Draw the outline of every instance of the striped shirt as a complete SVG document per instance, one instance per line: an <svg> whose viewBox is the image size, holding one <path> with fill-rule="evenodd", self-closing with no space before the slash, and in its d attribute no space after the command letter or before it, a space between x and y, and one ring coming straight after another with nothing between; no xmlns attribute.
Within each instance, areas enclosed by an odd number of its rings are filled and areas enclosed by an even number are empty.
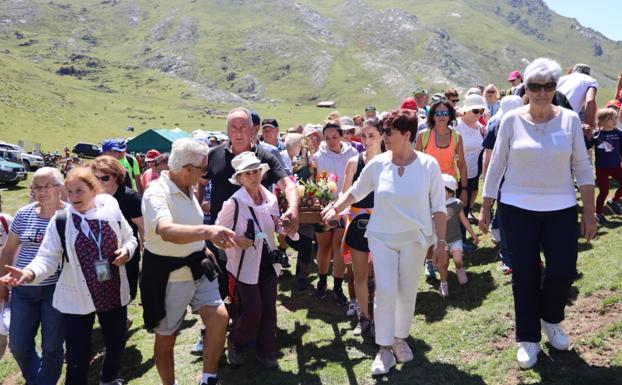
<svg viewBox="0 0 622 385"><path fill-rule="evenodd" d="M41 218L37 215L35 203L31 203L18 210L10 227L10 231L19 237L20 243L19 251L15 262L15 266L21 269L25 268L36 256L46 231L50 219ZM60 269L58 271L36 286L41 286L55 284L59 278Z"/></svg>

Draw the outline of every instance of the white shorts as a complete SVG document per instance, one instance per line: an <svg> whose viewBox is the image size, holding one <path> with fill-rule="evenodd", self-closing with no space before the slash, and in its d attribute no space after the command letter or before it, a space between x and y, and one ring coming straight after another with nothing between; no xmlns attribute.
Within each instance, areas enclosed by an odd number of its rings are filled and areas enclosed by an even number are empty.
<svg viewBox="0 0 622 385"><path fill-rule="evenodd" d="M457 240L452 242L447 243L447 248L449 252L456 251L463 251L463 241L461 240Z"/></svg>

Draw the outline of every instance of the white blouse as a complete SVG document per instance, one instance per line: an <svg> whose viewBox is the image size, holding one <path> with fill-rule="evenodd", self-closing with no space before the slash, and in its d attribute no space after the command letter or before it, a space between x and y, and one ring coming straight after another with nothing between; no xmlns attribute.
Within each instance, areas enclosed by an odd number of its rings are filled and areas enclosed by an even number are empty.
<svg viewBox="0 0 622 385"><path fill-rule="evenodd" d="M463 143L463 148L467 170L467 176L469 179L477 176L478 168L478 159L480 154L483 150L483 137L480 128L481 128L480 124L476 121L476 128L472 128L470 127L460 120L455 129L460 133Z"/></svg>

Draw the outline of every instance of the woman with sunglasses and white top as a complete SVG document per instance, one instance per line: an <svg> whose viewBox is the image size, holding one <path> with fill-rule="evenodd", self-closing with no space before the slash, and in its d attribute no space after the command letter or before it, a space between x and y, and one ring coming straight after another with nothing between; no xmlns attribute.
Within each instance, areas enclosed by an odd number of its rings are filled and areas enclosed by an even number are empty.
<svg viewBox="0 0 622 385"><path fill-rule="evenodd" d="M363 199L370 193L374 192L374 211L367 226L366 234L374 265L376 291L374 301L375 339L380 348L372 364L372 375L386 374L398 362L407 362L413 359L413 354L405 340L409 336L415 305L420 273L428 247L434 245L434 259L436 263L446 263L447 258L445 237L446 223L445 192L440 169L437 162L431 156L413 150L412 145L418 125L416 111L398 109L389 113L383 122L384 141L389 151L376 156L368 163L350 189L341 195L337 201L323 210L324 220L336 219L339 213L354 203Z"/></svg>
<svg viewBox="0 0 622 385"><path fill-rule="evenodd" d="M578 211L574 184L578 185L583 205L581 220L581 234L589 241L596 233L594 194L594 177L584 141L581 123L577 114L570 110L554 106L552 102L561 72L560 65L551 59L539 58L526 67L524 76L529 104L507 113L502 120L485 180L482 209L479 224L481 230L486 232L490 223L490 206L500 192L499 209L508 247L511 254L513 275L512 284L514 299L518 365L523 368L529 368L536 364L543 329L554 349L565 350L569 349L569 340L561 326L570 289L576 275L576 264L578 253L577 229ZM543 269L540 258L540 250L543 250L545 261Z"/></svg>
<svg viewBox="0 0 622 385"><path fill-rule="evenodd" d="M91 337L96 315L103 334L106 351L100 376L100 385L120 385L118 378L125 346L127 326L127 305L130 299L129 287L124 265L129 259L137 246L132 230L124 218L115 199L108 194L100 194L101 186L89 167L79 167L71 170L65 181L65 188L71 205L66 212L64 234L65 248L59 233L57 222L60 211L52 217L36 257L24 268L8 267L9 273L0 278L0 283L18 286L23 284L44 282L50 275L55 274L60 266L60 273L53 297L53 307L61 313L62 322L59 328L64 335L67 351L66 359L67 365L65 385L82 385L87 383L91 354Z"/></svg>
<svg viewBox="0 0 622 385"><path fill-rule="evenodd" d="M465 103L460 109L462 114L455 129L459 132L462 138L465 159L466 163L467 185L467 195L464 201L466 212L469 214L478 194L479 184L479 178L481 171L481 157L483 150L482 146L485 133L485 129L479 121L486 110L486 105L482 96L475 94L466 96ZM461 191L464 187L464 183L460 183Z"/></svg>
<svg viewBox="0 0 622 385"><path fill-rule="evenodd" d="M9 347L19 366L26 384L56 384L60 376L63 360L63 341L62 314L51 305L59 275L59 271L54 271L45 280L12 288L11 293L11 325ZM57 168L44 167L39 169L34 173L31 186L34 202L19 209L9 229L9 235L0 257L0 277L5 275L8 271L5 266L25 267L35 258L45 236L50 220L56 211L66 206L61 200L63 188L63 177ZM35 338L41 327L41 355L35 350ZM0 300L8 300L9 294L8 287L0 285Z"/></svg>

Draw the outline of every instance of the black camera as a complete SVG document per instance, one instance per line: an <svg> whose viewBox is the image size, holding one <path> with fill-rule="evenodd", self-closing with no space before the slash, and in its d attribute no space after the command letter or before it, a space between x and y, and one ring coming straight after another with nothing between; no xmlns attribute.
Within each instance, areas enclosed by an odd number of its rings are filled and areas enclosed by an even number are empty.
<svg viewBox="0 0 622 385"><path fill-rule="evenodd" d="M272 264L277 263L281 264L283 268L287 268L291 267L290 263L289 258L285 252L281 250L277 249L269 252L269 257Z"/></svg>

